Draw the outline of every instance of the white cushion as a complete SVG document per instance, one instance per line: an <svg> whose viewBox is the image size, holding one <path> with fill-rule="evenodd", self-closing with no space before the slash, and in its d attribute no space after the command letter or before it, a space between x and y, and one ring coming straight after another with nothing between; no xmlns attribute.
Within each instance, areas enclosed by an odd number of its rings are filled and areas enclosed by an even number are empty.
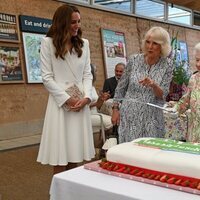
<svg viewBox="0 0 200 200"><path fill-rule="evenodd" d="M108 129L112 128L113 124L112 126L111 117L111 116L99 113L95 114L91 114L92 127L94 128L93 130L93 132L95 128L100 129L101 129L101 116L102 116L104 128L105 130Z"/></svg>

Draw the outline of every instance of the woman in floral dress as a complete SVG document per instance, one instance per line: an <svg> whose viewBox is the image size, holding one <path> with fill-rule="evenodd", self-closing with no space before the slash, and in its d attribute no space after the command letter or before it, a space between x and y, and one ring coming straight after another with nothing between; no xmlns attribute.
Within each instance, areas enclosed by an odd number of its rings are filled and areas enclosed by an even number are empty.
<svg viewBox="0 0 200 200"><path fill-rule="evenodd" d="M113 108L112 121L114 125L119 125L118 131L119 137L119 143L132 141L134 139L141 137L164 137L165 133L165 129L163 111L158 108L147 104L150 103L158 105L163 105L166 97L169 91L169 86L172 79L173 70L172 61L168 57L171 50L169 33L166 30L160 27L153 27L146 33L143 45L143 52L145 53L134 55L131 57L119 82L115 92ZM119 110L120 101L122 103Z"/></svg>
<svg viewBox="0 0 200 200"><path fill-rule="evenodd" d="M196 142L200 143L200 71L200 43L199 43L195 46L194 51L196 63L197 72L191 76L188 86L188 90L186 94L180 99L177 105L177 110L181 113L185 112L187 109L188 121L188 130L186 138L187 141L192 142Z"/></svg>

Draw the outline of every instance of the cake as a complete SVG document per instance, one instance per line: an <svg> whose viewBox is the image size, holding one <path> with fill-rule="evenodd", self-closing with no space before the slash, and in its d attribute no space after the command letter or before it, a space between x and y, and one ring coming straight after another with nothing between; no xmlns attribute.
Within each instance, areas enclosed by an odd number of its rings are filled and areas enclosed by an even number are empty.
<svg viewBox="0 0 200 200"><path fill-rule="evenodd" d="M101 168L111 171L128 174L167 183L172 184L188 187L200 190L200 144L194 144L167 139L155 138L140 138L131 142L125 143L120 144L112 147L108 150L106 155L106 159L99 164Z"/></svg>

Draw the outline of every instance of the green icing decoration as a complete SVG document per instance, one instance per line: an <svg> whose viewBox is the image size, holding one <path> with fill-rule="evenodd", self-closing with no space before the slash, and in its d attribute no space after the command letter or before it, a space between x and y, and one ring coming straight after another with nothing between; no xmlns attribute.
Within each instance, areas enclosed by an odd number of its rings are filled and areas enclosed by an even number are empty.
<svg viewBox="0 0 200 200"><path fill-rule="evenodd" d="M143 139L137 142L134 142L140 145L145 146L161 149L163 150L174 151L186 153L196 154L200 155L200 144L194 144L186 142L182 142L168 139L163 139L156 138L152 139Z"/></svg>

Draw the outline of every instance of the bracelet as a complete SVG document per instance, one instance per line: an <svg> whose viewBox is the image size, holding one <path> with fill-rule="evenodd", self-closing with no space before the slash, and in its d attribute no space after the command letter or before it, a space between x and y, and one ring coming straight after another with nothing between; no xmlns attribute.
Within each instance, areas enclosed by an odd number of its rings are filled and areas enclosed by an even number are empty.
<svg viewBox="0 0 200 200"><path fill-rule="evenodd" d="M112 108L112 110L119 110L119 106L117 105L113 105Z"/></svg>

